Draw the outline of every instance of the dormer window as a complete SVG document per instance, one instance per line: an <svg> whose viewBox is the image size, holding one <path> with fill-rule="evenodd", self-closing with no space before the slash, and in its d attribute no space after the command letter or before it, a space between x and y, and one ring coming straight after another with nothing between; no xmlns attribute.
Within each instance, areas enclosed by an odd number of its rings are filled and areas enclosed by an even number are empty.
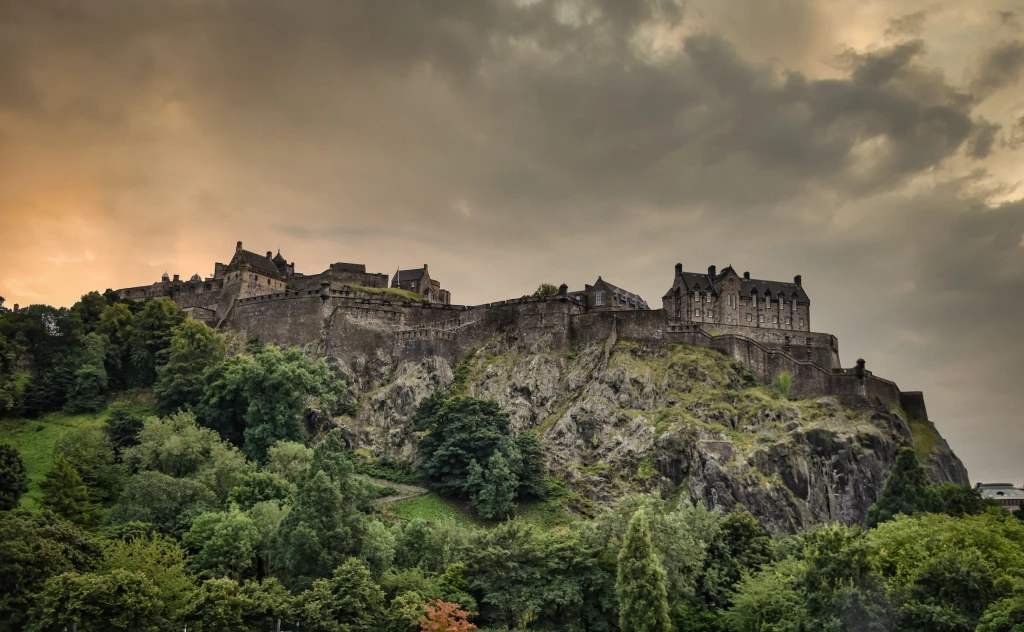
<svg viewBox="0 0 1024 632"><path fill-rule="evenodd" d="M604 306L604 294L603 290L598 292L595 292L594 297L594 302L595 306Z"/></svg>

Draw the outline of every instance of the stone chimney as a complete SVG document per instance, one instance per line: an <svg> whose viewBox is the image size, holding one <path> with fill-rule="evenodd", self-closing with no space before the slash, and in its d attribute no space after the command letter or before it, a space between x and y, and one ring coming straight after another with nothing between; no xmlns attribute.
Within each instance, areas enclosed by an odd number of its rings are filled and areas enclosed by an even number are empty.
<svg viewBox="0 0 1024 632"><path fill-rule="evenodd" d="M712 265L708 267L708 276L712 278L716 276L716 266Z"/></svg>
<svg viewBox="0 0 1024 632"><path fill-rule="evenodd" d="M243 248L243 246L242 241L238 241L236 244L236 253L241 252Z"/></svg>
<svg viewBox="0 0 1024 632"><path fill-rule="evenodd" d="M423 270L426 272L428 269L428 264L424 263L423 266Z"/></svg>
<svg viewBox="0 0 1024 632"><path fill-rule="evenodd" d="M562 297L566 297L567 296L568 288L567 284L564 283L559 286L558 292L558 296Z"/></svg>
<svg viewBox="0 0 1024 632"><path fill-rule="evenodd" d="M802 287L802 277L801 275L798 275L794 276L794 282L796 286L801 287Z"/></svg>
<svg viewBox="0 0 1024 632"><path fill-rule="evenodd" d="M749 271L745 271L743 274L744 281L745 280L750 280L750 275Z"/></svg>
<svg viewBox="0 0 1024 632"><path fill-rule="evenodd" d="M174 276L173 274L173 282L176 283L180 282L180 278L179 274L175 274Z"/></svg>
<svg viewBox="0 0 1024 632"><path fill-rule="evenodd" d="M679 263L675 264L675 275L677 276L681 276L683 270L683 266L682 263Z"/></svg>
<svg viewBox="0 0 1024 632"><path fill-rule="evenodd" d="M268 260L272 260L273 258L273 256L272 251L267 251L266 256L266 257Z"/></svg>

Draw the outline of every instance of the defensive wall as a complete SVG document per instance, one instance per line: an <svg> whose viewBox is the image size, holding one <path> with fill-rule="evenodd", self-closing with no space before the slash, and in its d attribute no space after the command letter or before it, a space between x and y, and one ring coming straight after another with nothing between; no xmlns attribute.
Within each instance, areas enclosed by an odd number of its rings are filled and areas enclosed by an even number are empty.
<svg viewBox="0 0 1024 632"><path fill-rule="evenodd" d="M674 321L662 310L589 311L580 303L567 296L516 299L475 306L461 306L413 302L386 295L369 295L346 288L338 290L323 284L319 290L309 289L237 299L225 316L221 325L282 346L314 347L320 355L342 359L385 354L397 360L416 361L439 356L454 365L496 335L532 348L564 352L575 346L621 338L653 345L682 343L716 349L747 366L760 382L770 384L787 372L792 380L791 393L794 397L861 396L876 398L889 409L900 405L916 418L928 419L922 394L918 392L902 393L895 383L873 375L860 360L855 368L841 368L836 337L832 334Z"/></svg>

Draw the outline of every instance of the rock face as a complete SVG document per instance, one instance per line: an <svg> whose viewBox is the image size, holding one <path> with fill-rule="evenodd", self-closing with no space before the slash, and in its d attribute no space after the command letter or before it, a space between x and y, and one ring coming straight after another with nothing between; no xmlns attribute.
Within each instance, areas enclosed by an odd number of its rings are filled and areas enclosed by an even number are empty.
<svg viewBox="0 0 1024 632"><path fill-rule="evenodd" d="M354 444L377 455L402 460L415 460L415 436L411 420L420 401L439 388L495 400L511 415L513 432L535 431L545 445L550 473L562 477L577 494L574 509L584 513L629 491L656 491L666 497L726 509L745 506L776 533L791 533L825 521L861 523L892 469L900 447L915 447L934 481L968 482L966 470L927 420L914 430L901 410L888 410L875 400L858 396L791 401L754 382L743 366L715 350L679 345L652 347L614 339L557 354L496 336L454 369L439 357L395 365L385 356L355 358L334 364L348 382L358 413L338 420ZM931 432L930 441L914 441L921 432Z"/></svg>

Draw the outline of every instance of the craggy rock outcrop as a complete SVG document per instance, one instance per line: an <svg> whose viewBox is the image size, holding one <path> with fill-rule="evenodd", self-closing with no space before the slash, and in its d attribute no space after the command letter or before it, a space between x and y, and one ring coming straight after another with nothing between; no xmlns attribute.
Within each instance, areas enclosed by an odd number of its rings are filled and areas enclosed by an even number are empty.
<svg viewBox="0 0 1024 632"><path fill-rule="evenodd" d="M347 379L358 413L338 420L354 443L382 457L415 459L412 418L421 399L442 388L495 400L511 415L513 432L535 431L546 446L550 471L564 478L578 494L577 511L586 512L629 491L645 490L725 509L744 506L776 533L791 533L825 521L861 523L890 472L900 447L915 446L934 480L967 483L967 471L930 424L917 430L932 433L925 453L901 410L888 410L876 400L860 397L790 401L753 382L748 372L729 357L709 349L677 345L656 348L613 339L560 355L497 337L454 370L441 358L394 364L385 356L353 358L344 363L334 360L335 368Z"/></svg>

